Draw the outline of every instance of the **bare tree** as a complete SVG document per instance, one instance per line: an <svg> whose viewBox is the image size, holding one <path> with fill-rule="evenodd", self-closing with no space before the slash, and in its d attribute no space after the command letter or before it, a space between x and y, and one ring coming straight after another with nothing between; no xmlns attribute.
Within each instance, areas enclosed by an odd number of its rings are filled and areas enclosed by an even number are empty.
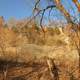
<svg viewBox="0 0 80 80"><path fill-rule="evenodd" d="M70 14L65 8L61 2L61 0L44 0L46 1L54 3L52 5L50 4L46 6L46 8L41 9L41 8L37 6L40 4L41 0L37 0L35 4L34 11L34 12L38 12L37 13L34 17L34 18L40 14L41 14L40 25L45 35L45 33L44 29L42 25L42 24L44 16L45 13L47 13L45 12L49 10L49 15L47 16L50 16L50 14L53 9L54 8L55 8L61 12L67 21L68 26L66 27L69 27L68 32L68 37L70 35L71 40L72 38L73 43L75 43L76 48L78 52L79 58L79 65L78 63L79 67L79 79L80 77L80 20L78 24L74 21L75 20L75 17L73 17L74 19L73 21L72 16ZM79 4L78 0L72 0L72 1L76 6L78 10L79 13L80 11L80 2ZM68 1L69 0L67 0L67 1ZM74 12L74 14L75 14L75 13ZM72 26L69 26L70 25Z"/></svg>

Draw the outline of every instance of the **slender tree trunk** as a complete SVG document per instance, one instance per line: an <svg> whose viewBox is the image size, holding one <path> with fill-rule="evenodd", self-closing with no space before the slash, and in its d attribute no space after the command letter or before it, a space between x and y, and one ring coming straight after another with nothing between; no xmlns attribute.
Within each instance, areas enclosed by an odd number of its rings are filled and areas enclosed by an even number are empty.
<svg viewBox="0 0 80 80"><path fill-rule="evenodd" d="M78 50L79 60L79 75L78 73L79 76L79 80L80 78L80 49Z"/></svg>
<svg viewBox="0 0 80 80"><path fill-rule="evenodd" d="M8 70L8 64L6 64L5 66L4 64L3 75L3 80L7 80L7 76Z"/></svg>
<svg viewBox="0 0 80 80"><path fill-rule="evenodd" d="M50 72L51 76L52 76L53 80L59 80L59 70L56 65L53 59L48 59L47 62Z"/></svg>

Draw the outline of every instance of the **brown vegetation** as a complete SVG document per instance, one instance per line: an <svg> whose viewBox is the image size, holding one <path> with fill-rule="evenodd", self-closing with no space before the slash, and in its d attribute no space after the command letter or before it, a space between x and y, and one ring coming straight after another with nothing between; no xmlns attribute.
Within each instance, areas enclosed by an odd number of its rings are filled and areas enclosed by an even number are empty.
<svg viewBox="0 0 80 80"><path fill-rule="evenodd" d="M70 38L67 33L67 32L64 33L65 28L63 31L63 34L61 33L59 28L57 27L52 28L47 26L45 34L45 38L44 39L44 34L40 28L35 24L26 24L26 25L22 27L22 25L19 27L15 26L15 27L8 28L11 26L3 26L0 30L0 80L79 80L78 77L78 58L77 51L75 47L75 46L70 39ZM29 26L31 25L32 27ZM68 37L68 41L67 39Z"/></svg>

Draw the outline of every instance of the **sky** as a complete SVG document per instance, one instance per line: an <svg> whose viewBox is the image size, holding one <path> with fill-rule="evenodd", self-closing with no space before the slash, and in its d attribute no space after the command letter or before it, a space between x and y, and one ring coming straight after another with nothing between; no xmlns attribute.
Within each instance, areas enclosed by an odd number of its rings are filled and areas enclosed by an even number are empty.
<svg viewBox="0 0 80 80"><path fill-rule="evenodd" d="M0 0L0 16L3 16L5 20L10 20L8 19L15 17L13 18L20 19L21 19L29 17L32 15L32 7L34 7L34 2L32 2L36 0ZM76 11L77 12L75 5L71 2L73 0L61 0L64 5L64 6L71 14L73 16L77 15ZM61 19L61 15L63 14L59 14L61 13L57 10L53 10L53 14L51 15L51 19L53 15L53 18L58 19L56 18L60 19L59 18ZM44 1L42 0L41 4L44 6L45 6L46 2L42 2ZM44 14L47 16L48 14L49 13ZM71 7L72 5L72 9Z"/></svg>
<svg viewBox="0 0 80 80"><path fill-rule="evenodd" d="M31 13L33 5L30 1L31 0L0 0L0 16L4 16L4 17L7 21L8 19L13 17L17 19L22 19L26 17L29 17L30 16L32 12Z"/></svg>

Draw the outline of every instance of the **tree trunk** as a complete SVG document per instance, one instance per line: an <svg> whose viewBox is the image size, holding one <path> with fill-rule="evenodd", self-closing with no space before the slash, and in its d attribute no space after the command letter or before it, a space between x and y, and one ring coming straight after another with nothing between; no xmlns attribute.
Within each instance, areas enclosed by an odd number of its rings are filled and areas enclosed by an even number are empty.
<svg viewBox="0 0 80 80"><path fill-rule="evenodd" d="M80 78L80 49L78 50L79 58L79 75L78 73L79 76L79 80Z"/></svg>
<svg viewBox="0 0 80 80"><path fill-rule="evenodd" d="M80 48L78 47L77 47L79 59L78 60L78 70L79 68L78 72L78 76L79 80L80 80Z"/></svg>

